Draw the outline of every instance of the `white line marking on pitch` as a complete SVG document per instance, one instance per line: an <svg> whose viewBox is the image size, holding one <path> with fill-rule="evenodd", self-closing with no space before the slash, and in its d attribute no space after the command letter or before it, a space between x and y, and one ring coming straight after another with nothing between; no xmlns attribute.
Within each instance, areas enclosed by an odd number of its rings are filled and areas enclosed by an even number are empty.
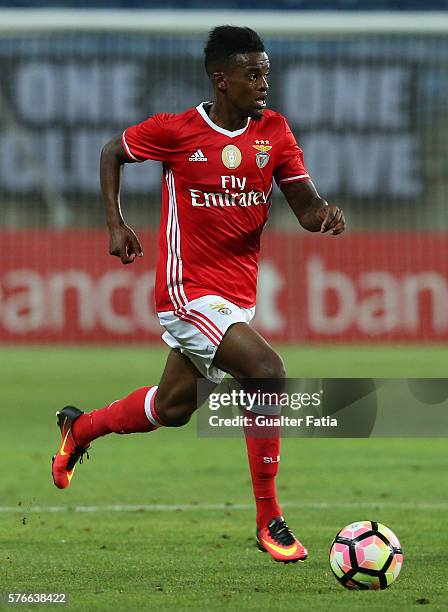
<svg viewBox="0 0 448 612"><path fill-rule="evenodd" d="M95 505L53 506L29 506L24 504L20 506L0 506L0 513L61 513L66 512L89 513L112 512L139 512L174 511L223 510L253 510L253 504L150 504L130 505L120 504L99 506ZM281 506L294 509L353 509L357 508L378 509L441 510L448 510L448 502L419 503L403 502L366 502L340 503L318 502L305 502L300 504L292 503L285 503Z"/></svg>

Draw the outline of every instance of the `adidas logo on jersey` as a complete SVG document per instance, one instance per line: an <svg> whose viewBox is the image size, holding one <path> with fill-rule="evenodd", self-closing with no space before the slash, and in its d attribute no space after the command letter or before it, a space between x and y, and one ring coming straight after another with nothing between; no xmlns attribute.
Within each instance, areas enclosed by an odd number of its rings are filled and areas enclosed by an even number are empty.
<svg viewBox="0 0 448 612"><path fill-rule="evenodd" d="M193 155L189 157L189 161L198 162L206 162L208 161L207 156L206 158L201 150L202 149L198 149Z"/></svg>

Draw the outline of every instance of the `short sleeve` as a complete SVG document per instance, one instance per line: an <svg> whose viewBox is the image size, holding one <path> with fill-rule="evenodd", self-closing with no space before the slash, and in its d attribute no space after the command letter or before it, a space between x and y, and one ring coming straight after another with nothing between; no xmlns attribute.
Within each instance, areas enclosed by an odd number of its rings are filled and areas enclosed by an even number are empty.
<svg viewBox="0 0 448 612"><path fill-rule="evenodd" d="M136 125L127 128L122 135L122 140L123 146L127 154L132 161L142 162L148 159L165 162L169 162L172 158L175 152L175 140L171 120L174 115L167 113L161 113L155 115Z"/></svg>
<svg viewBox="0 0 448 612"><path fill-rule="evenodd" d="M310 178L304 162L303 150L298 145L285 119L284 124L285 131L284 138L281 146L281 150L274 172L274 177L278 186L282 187L285 183L298 181Z"/></svg>

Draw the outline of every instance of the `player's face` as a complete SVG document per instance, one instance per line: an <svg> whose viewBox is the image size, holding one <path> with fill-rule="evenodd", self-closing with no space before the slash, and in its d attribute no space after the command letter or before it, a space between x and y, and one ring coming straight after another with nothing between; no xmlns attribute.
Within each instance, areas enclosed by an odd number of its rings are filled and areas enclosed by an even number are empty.
<svg viewBox="0 0 448 612"><path fill-rule="evenodd" d="M265 52L253 52L255 53L240 54L236 56L236 63L233 63L224 76L226 84L226 97L229 103L240 112L243 117L250 117L257 120L261 119L263 111L266 107L266 100L269 87L268 82L268 78L270 66L269 59Z"/></svg>

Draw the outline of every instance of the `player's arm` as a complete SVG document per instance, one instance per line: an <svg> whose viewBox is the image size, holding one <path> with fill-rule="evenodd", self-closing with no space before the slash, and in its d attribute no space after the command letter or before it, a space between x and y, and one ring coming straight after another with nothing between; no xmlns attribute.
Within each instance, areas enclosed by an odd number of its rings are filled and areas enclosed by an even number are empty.
<svg viewBox="0 0 448 612"><path fill-rule="evenodd" d="M125 224L121 211L120 198L122 167L126 163L134 163L124 150L121 137L116 137L108 142L101 151L100 168L100 179L102 196L105 208L107 226L109 231L109 253L120 258L123 264L132 263L137 256L142 256L143 252L139 241L133 230Z"/></svg>
<svg viewBox="0 0 448 612"><path fill-rule="evenodd" d="M288 203L302 227L311 232L320 232L324 233L329 231L334 235L340 234L344 231L346 226L343 211L338 207L333 205L331 206L320 196L311 180L303 180L294 182L288 182L281 184L281 189Z"/></svg>

